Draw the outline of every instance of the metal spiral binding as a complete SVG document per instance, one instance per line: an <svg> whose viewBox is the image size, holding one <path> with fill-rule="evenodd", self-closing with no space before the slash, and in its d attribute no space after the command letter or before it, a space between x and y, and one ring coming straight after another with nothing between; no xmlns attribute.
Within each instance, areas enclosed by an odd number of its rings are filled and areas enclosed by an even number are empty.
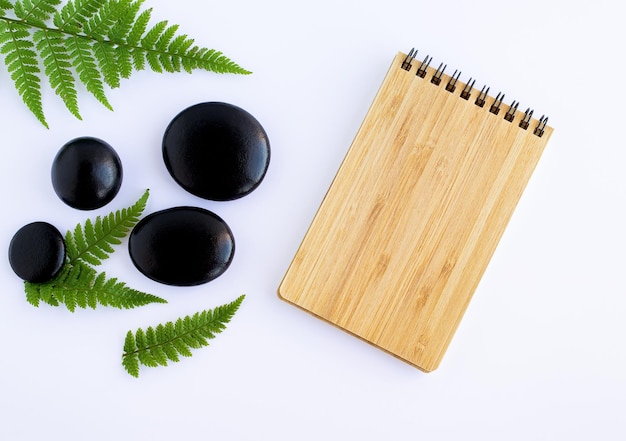
<svg viewBox="0 0 626 441"><path fill-rule="evenodd" d="M424 78L426 74L431 61L432 61L432 57L427 56L421 64L416 73L416 75L422 78Z"/></svg>
<svg viewBox="0 0 626 441"><path fill-rule="evenodd" d="M480 93L475 102L475 106L476 105L482 108L483 107L490 88L485 85L482 89Z"/></svg>
<svg viewBox="0 0 626 441"><path fill-rule="evenodd" d="M504 119L510 122L514 121L514 117L519 105L519 102L513 101L509 108L504 117Z"/></svg>
<svg viewBox="0 0 626 441"><path fill-rule="evenodd" d="M538 125L535 129L533 133L536 135L540 137L543 135L545 127L546 127L548 119L548 117L546 117L542 116L539 120L539 124Z"/></svg>
<svg viewBox="0 0 626 441"><path fill-rule="evenodd" d="M471 77L470 79L461 93L460 97L468 101L471 95L471 92L475 83L475 79L473 81Z"/></svg>
<svg viewBox="0 0 626 441"><path fill-rule="evenodd" d="M494 102L490 108L489 111L497 116L505 96L504 94L498 93Z"/></svg>
<svg viewBox="0 0 626 441"><path fill-rule="evenodd" d="M405 58L402 64L402 69L409 71L412 65L411 64L417 54L418 50L411 49Z"/></svg>
<svg viewBox="0 0 626 441"><path fill-rule="evenodd" d="M525 112L524 116L520 122L518 126L525 130L528 128L530 120L532 116L533 112L529 107Z"/></svg>
<svg viewBox="0 0 626 441"><path fill-rule="evenodd" d="M428 54L419 65L416 72L416 77L425 78L432 59ZM498 93L494 101L489 108L489 112L495 115L499 114L505 97L504 93ZM411 49L402 62L401 68L409 72L418 52L416 49ZM520 103L514 100L509 106L503 117L505 121L513 122ZM455 70L446 85L444 89L451 93L455 92L457 83L461 75L461 71ZM460 97L467 101L470 99L476 80L471 77L460 93ZM490 88L484 85L474 102L475 105L481 108L485 106ZM438 87L441 83L443 74L447 66L441 63L429 81ZM532 109L528 107L519 123L519 127L524 130L528 130L533 113ZM548 121L548 117L542 116L533 131L534 135L539 137L543 136Z"/></svg>
<svg viewBox="0 0 626 441"><path fill-rule="evenodd" d="M443 66L442 62L431 79L431 83L438 85L440 84L442 76L444 72L447 67L447 65Z"/></svg>
<svg viewBox="0 0 626 441"><path fill-rule="evenodd" d="M461 74L461 71L458 72L458 75L456 69L454 73L451 77L447 85L446 84L446 89L447 91L452 93L454 92L456 88L456 84Z"/></svg>

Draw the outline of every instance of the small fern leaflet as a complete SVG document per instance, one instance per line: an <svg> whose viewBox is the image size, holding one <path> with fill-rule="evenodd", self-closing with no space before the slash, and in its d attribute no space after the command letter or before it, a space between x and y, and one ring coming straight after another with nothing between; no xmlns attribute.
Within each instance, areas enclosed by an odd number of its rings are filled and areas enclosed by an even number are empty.
<svg viewBox="0 0 626 441"><path fill-rule="evenodd" d="M88 91L92 93L95 98L110 110L114 110L106 97L104 90L104 84L93 53L92 42L86 38L74 35L66 39L66 42L70 57L80 80L85 86Z"/></svg>
<svg viewBox="0 0 626 441"><path fill-rule="evenodd" d="M98 11L85 25L82 31L88 39L99 40L104 39L116 23L120 16L123 12L128 2L118 1L104 1Z"/></svg>
<svg viewBox="0 0 626 441"><path fill-rule="evenodd" d="M62 34L54 31L44 30L40 30L34 33L34 40L41 55L44 65L44 72L48 76L51 86L56 93L63 101L70 112L79 119L82 119L79 112L76 87L69 55L64 48L64 40Z"/></svg>
<svg viewBox="0 0 626 441"><path fill-rule="evenodd" d="M208 340L213 339L215 335L223 331L239 308L245 297L243 294L233 302L219 306L212 310L207 310L182 318L177 319L175 323L169 322L152 327L148 327L145 331L140 327L135 333L128 331L124 343L122 359L122 365L129 374L135 377L139 377L139 366L143 365L148 367L167 366L169 362L179 362L179 356L190 357L192 354L190 349L195 349L210 345Z"/></svg>
<svg viewBox="0 0 626 441"><path fill-rule="evenodd" d="M55 11L56 6L60 4L61 0L37 0L33 1L29 0L18 0L13 7L16 16L24 21L36 24L43 27L45 22L51 18Z"/></svg>
<svg viewBox="0 0 626 441"><path fill-rule="evenodd" d="M108 258L113 251L112 245L119 245L123 239L138 221L145 208L150 191L146 190L139 200L132 206L109 214L103 217L98 216L94 221L88 219L83 226L79 223L73 231L67 231L65 238L68 262L72 264L82 261L92 265L100 265L102 261Z"/></svg>
<svg viewBox="0 0 626 441"><path fill-rule="evenodd" d="M40 71L38 65L37 54L34 50L34 43L29 39L30 35L28 27L22 24L10 22L2 22L0 26L0 53L5 54L5 62L17 89L23 100L31 111L44 126L48 127L45 118L42 105L40 79L38 75Z"/></svg>
<svg viewBox="0 0 626 441"><path fill-rule="evenodd" d="M66 3L60 12L55 13L53 21L54 25L63 31L70 33L76 33L80 32L83 25L92 17L97 13L98 9L102 4L102 0L76 0Z"/></svg>

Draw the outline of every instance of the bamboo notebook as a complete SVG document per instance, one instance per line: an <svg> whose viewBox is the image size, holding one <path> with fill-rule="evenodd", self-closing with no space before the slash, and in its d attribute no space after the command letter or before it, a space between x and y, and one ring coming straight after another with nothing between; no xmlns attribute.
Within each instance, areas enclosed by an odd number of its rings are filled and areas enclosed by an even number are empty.
<svg viewBox="0 0 626 441"><path fill-rule="evenodd" d="M444 75L444 68L430 68L430 58L418 62L412 50L408 55L399 53L395 58L339 170L278 289L280 297L425 371L437 368L552 132L546 118L532 119L532 110L518 111L516 101L506 107L500 94L495 98L488 95L488 89L475 90L471 79L465 84L459 81L460 74Z"/></svg>

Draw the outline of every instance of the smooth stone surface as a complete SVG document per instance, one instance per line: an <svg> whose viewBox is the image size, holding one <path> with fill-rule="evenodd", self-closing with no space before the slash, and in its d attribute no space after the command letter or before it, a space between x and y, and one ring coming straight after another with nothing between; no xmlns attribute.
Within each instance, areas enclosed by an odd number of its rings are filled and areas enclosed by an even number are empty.
<svg viewBox="0 0 626 441"><path fill-rule="evenodd" d="M204 199L224 201L240 198L248 194L258 187L265 175L270 162L270 146L268 137L262 126L251 114L240 108L226 103L208 102L192 106L179 113L171 122L165 131L162 148L165 165L176 182L189 192Z"/></svg>
<svg viewBox="0 0 626 441"><path fill-rule="evenodd" d="M178 286L191 286L206 283L221 275L229 266L234 256L235 246L233 234L227 224L217 215L207 210L196 207L175 207L153 213L141 220L132 231L129 238L129 253L134 264L146 277L161 283Z"/></svg>
<svg viewBox="0 0 626 441"><path fill-rule="evenodd" d="M71 140L61 148L54 159L51 172L52 184L55 192L62 201L73 208L84 210L91 210L103 207L116 196L121 186L123 174L121 161L115 150L108 144L100 139L89 137L82 137Z"/></svg>
<svg viewBox="0 0 626 441"><path fill-rule="evenodd" d="M62 235L57 228L47 222L33 222L19 229L12 238L9 248L9 262L14 272L23 280L34 283L43 283L53 279L60 271L65 261L66 251L65 243Z"/></svg>

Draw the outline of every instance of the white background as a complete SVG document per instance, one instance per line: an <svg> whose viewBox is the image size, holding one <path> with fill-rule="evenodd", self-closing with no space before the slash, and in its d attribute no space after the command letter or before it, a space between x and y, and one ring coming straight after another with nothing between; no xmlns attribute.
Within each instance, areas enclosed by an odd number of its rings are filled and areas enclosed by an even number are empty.
<svg viewBox="0 0 626 441"><path fill-rule="evenodd" d="M81 90L79 98L84 121L74 120L46 84L43 101L51 129L43 129L22 103L2 64L0 71L1 194L0 247L6 250L14 232L29 221L46 220L64 231L85 220L132 204L149 187L151 192L147 213L181 204L212 209L229 223L238 242L232 267L219 279L197 288L171 288L146 279L133 266L123 245L103 268L131 286L166 298L170 303L125 311L107 309L68 311L63 308L33 307L25 301L22 285L5 260L0 266L0 440L260 439L283 440L425 439L434 440L626 440L626 319L625 245L626 145L624 138L624 17L619 1L358 1L322 0L304 3L281 0L219 2L146 0L145 7L154 7L153 20L169 19L203 46L216 48L255 73L250 76L223 76L202 72L169 75L142 71L107 94L116 111L110 112ZM413 47L454 69L463 69L462 81L471 76L540 114L548 114L555 131L439 369L428 375L279 300L275 292L395 53ZM185 107L203 101L225 101L247 109L263 124L271 140L272 160L266 179L254 193L238 201L219 203L202 200L185 193L168 175L159 153L163 132L171 118ZM235 300L242 292L248 296L226 331L190 358L165 368L142 368L139 379L130 377L119 364L125 332ZM52 160L62 143L81 135L101 137L115 147L123 161L125 176L120 194L104 209L85 213L64 206L52 191L49 174Z"/></svg>

